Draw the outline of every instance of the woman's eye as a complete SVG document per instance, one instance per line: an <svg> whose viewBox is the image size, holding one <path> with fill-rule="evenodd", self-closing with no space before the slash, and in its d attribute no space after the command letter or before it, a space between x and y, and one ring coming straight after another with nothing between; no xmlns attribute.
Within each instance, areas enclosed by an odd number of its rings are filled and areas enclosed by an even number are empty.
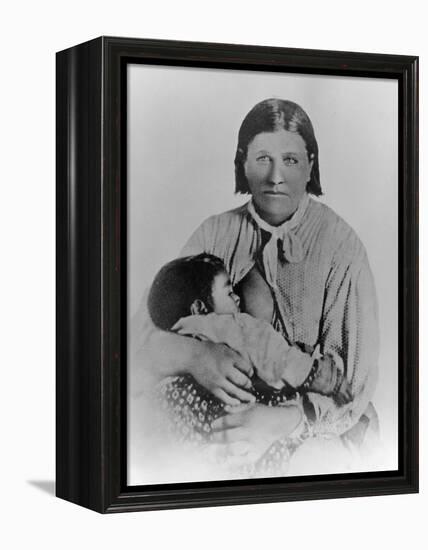
<svg viewBox="0 0 428 550"><path fill-rule="evenodd" d="M256 158L257 162L262 163L269 163L270 161L270 157L267 155L262 155Z"/></svg>
<svg viewBox="0 0 428 550"><path fill-rule="evenodd" d="M289 166L297 164L298 160L295 157L287 156L283 158L283 161L286 166Z"/></svg>

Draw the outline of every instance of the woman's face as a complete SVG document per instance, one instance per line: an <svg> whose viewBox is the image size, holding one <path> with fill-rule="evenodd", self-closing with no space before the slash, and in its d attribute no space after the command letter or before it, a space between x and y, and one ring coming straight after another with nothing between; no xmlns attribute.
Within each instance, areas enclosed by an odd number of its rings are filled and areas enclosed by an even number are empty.
<svg viewBox="0 0 428 550"><path fill-rule="evenodd" d="M306 191L306 185L310 178L313 160L309 160L304 140L299 134L282 129L274 132L264 132L256 135L248 146L247 157L244 165L245 173L255 206L260 216L271 225L279 225L288 219L296 210L302 197Z"/></svg>

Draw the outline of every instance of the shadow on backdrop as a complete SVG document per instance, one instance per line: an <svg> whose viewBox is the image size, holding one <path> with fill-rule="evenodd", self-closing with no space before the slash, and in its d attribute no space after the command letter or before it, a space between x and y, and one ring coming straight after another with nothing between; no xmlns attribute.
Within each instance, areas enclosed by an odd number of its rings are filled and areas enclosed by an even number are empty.
<svg viewBox="0 0 428 550"><path fill-rule="evenodd" d="M52 496L55 496L55 481L51 480L28 480L27 483L46 493L47 493Z"/></svg>

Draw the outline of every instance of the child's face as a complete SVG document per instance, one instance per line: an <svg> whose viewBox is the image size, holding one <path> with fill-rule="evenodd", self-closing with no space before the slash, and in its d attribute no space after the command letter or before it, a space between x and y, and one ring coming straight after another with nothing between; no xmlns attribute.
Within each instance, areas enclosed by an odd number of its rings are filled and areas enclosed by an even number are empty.
<svg viewBox="0 0 428 550"><path fill-rule="evenodd" d="M233 314L239 312L239 297L233 292L233 288L228 275L226 272L220 272L214 279L212 289L212 293L213 309L216 314Z"/></svg>

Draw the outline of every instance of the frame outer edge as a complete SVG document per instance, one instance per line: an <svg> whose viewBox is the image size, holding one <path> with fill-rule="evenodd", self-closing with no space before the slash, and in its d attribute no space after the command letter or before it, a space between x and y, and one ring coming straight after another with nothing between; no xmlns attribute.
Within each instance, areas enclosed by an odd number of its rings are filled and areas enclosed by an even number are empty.
<svg viewBox="0 0 428 550"><path fill-rule="evenodd" d="M419 58L415 57L409 64L408 77L408 112L407 152L409 159L408 178L406 182L409 196L408 215L406 219L408 226L406 233L406 242L409 249L404 261L410 268L408 275L410 281L406 281L410 288L407 308L411 332L410 341L408 345L412 368L408 369L409 377L409 386L406 393L412 397L409 401L408 421L409 447L409 481L415 492L419 492L419 360L419 320L418 315L419 293L419 237L418 233L419 221L419 196L418 192L419 174L419 74Z"/></svg>
<svg viewBox="0 0 428 550"><path fill-rule="evenodd" d="M57 391L57 496L100 512L113 512L178 508L410 493L418 492L418 397L408 399L418 389L417 358L418 267L417 263L418 93L418 57L261 47L102 37L57 54ZM121 362L119 314L120 310L119 217L121 211L119 187L125 184L120 173L119 115L118 76L122 58L135 54L141 58L192 62L201 54L198 62L239 65L285 70L288 59L291 67L326 74L356 75L365 71L366 76L402 78L404 83L402 142L399 152L406 160L401 172L400 184L407 186L411 195L403 204L404 223L399 237L403 248L403 258L410 270L402 268L404 283L408 284L402 315L409 315L412 326L406 332L404 353L415 369L407 368L404 383L407 392L403 403L405 458L403 471L395 477L369 476L352 479L296 481L285 489L274 488L249 481L246 486L202 487L157 489L141 487L141 492L123 492L120 464L121 425L118 419L125 409L120 407Z"/></svg>
<svg viewBox="0 0 428 550"><path fill-rule="evenodd" d="M101 492L102 469L101 458L101 378L102 368L100 355L101 317L101 257L100 253L101 217L100 210L101 160L100 138L101 134L100 75L101 64L100 49L101 40L97 39L57 53L57 109L56 144L57 160L56 183L57 194L56 217L57 245L57 300L56 305L57 327L56 383L57 390L56 405L56 496L96 511L102 511Z"/></svg>

